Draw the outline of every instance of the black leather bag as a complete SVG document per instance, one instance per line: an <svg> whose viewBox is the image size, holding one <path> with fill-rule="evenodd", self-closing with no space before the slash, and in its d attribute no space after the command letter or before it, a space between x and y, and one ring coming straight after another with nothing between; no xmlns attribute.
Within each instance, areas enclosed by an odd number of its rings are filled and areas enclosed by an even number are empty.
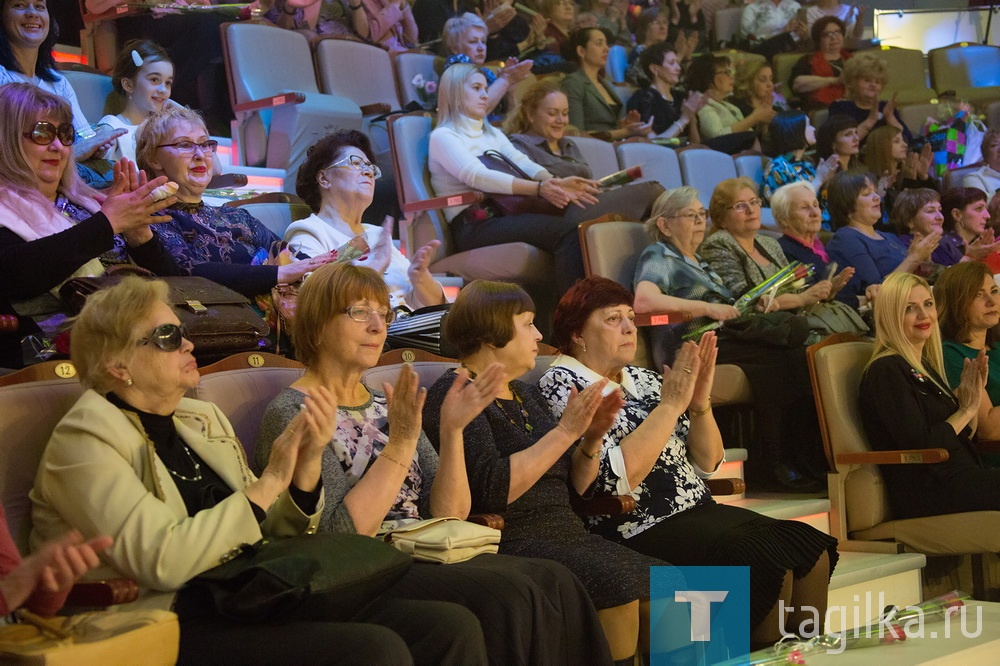
<svg viewBox="0 0 1000 666"><path fill-rule="evenodd" d="M205 278L181 276L160 278L170 286L168 299L177 317L188 330L189 338L195 346L194 353L200 364L210 363L236 353L260 350L270 330L268 325L251 307L247 297ZM61 299L72 312L79 313L90 294L114 285L124 279L125 275L117 273L98 277L75 278L64 283L59 292Z"/></svg>
<svg viewBox="0 0 1000 666"><path fill-rule="evenodd" d="M233 559L205 572L188 582L187 587L206 591L219 614L232 620L258 622L295 619L304 620L345 621L349 619L390 587L412 567L412 558L378 539L356 534L322 534L305 535L271 541L261 541L249 546Z"/></svg>
<svg viewBox="0 0 1000 666"><path fill-rule="evenodd" d="M494 207L500 216L509 216L527 214L536 214L556 216L562 217L565 212L540 196L530 195L512 195L489 193L487 201L481 205L485 208ZM489 150L478 158L489 169L502 172L517 178L528 180L533 180L513 162L499 151Z"/></svg>

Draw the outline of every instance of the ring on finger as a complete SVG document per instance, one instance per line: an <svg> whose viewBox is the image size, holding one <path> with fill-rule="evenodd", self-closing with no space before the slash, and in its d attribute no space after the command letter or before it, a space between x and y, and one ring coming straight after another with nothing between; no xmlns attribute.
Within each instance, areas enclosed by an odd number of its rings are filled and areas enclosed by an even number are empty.
<svg viewBox="0 0 1000 666"><path fill-rule="evenodd" d="M692 373L692 369L689 367L684 367L683 370L685 373L690 374Z"/></svg>

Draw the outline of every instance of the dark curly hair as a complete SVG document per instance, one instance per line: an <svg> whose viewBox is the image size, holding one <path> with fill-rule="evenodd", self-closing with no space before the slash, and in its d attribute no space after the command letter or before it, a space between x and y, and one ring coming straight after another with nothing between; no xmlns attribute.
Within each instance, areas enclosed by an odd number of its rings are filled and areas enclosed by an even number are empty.
<svg viewBox="0 0 1000 666"><path fill-rule="evenodd" d="M49 30L45 39L39 47L35 70L35 72L22 72L19 64L13 53L8 36L4 30L0 29L0 66L12 71L30 76L37 76L42 80L52 83L56 82L59 77L53 53L54 48L59 36L58 22L49 14ZM11 0L0 0L0 11L6 6Z"/></svg>
<svg viewBox="0 0 1000 666"><path fill-rule="evenodd" d="M347 147L355 147L362 151L370 162L375 163L375 158L370 141L366 135L356 130L338 130L325 136L307 150L307 156L305 161L298 171L296 182L296 194L306 202L315 213L319 211L321 206L321 194L317 179L319 172L333 162L341 150Z"/></svg>
<svg viewBox="0 0 1000 666"><path fill-rule="evenodd" d="M676 53L675 47L666 41L662 41L654 44L644 49L639 57L639 63L642 71L646 74L648 81L652 82L655 78L651 70L652 65L662 65L665 56L669 53Z"/></svg>
<svg viewBox="0 0 1000 666"><path fill-rule="evenodd" d="M858 127L859 123L853 117L843 114L838 114L829 117L817 130L816 137L816 154L819 159L824 159L830 156L834 153L834 145L837 134L848 129Z"/></svg>
<svg viewBox="0 0 1000 666"><path fill-rule="evenodd" d="M576 282L561 298L554 313L552 340L553 345L557 347L561 353L572 355L574 350L573 337L581 333L587 320L594 311L602 308L620 305L632 306L633 296L629 290L612 280L598 276L591 276Z"/></svg>
<svg viewBox="0 0 1000 666"><path fill-rule="evenodd" d="M826 30L827 26L831 24L836 24L840 29L846 39L846 25L842 20L835 16L824 16L816 20L810 28L810 36L815 46L819 48L821 37Z"/></svg>

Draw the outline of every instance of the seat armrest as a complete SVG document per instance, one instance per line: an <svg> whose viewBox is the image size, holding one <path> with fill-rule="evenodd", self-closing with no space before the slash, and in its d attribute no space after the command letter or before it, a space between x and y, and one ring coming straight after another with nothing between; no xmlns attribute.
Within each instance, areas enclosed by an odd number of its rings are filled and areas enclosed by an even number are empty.
<svg viewBox="0 0 1000 666"><path fill-rule="evenodd" d="M467 521L475 524L481 525L502 531L505 525L505 521L502 515L496 514L470 514L467 519Z"/></svg>
<svg viewBox="0 0 1000 666"><path fill-rule="evenodd" d="M636 500L629 495L598 495L587 499L576 496L571 498L571 504L575 512L581 516L614 515L621 515L633 512L636 507Z"/></svg>
<svg viewBox="0 0 1000 666"><path fill-rule="evenodd" d="M67 598L65 605L75 607L106 607L135 601L139 595L139 587L136 581L128 578L114 578L97 581L78 582L74 585Z"/></svg>
<svg viewBox="0 0 1000 666"><path fill-rule="evenodd" d="M225 173L214 176L210 181L207 189L224 189L244 187L248 184L248 176L244 174L232 173Z"/></svg>
<svg viewBox="0 0 1000 666"><path fill-rule="evenodd" d="M360 106L360 109L362 116L378 116L388 114L392 109L390 105L386 103L374 103Z"/></svg>
<svg viewBox="0 0 1000 666"><path fill-rule="evenodd" d="M234 105L234 112L239 113L246 112L292 104L299 104L304 102L306 98L305 93L297 92L290 92L264 98Z"/></svg>
<svg viewBox="0 0 1000 666"><path fill-rule="evenodd" d="M469 191L449 196L441 196L414 202L407 203L403 205L403 212L407 214L463 205L469 205L481 202L486 196L481 192L473 191Z"/></svg>
<svg viewBox="0 0 1000 666"><path fill-rule="evenodd" d="M718 479L707 479L706 483L713 496L725 496L738 495L744 493L746 489L746 485L744 479L734 478L720 478Z"/></svg>
<svg viewBox="0 0 1000 666"><path fill-rule="evenodd" d="M947 450L940 448L932 448L930 449L876 451L836 454L835 459L836 463L848 465L860 464L934 464L949 460L949 454Z"/></svg>
<svg viewBox="0 0 1000 666"><path fill-rule="evenodd" d="M638 327L644 327L683 323L691 321L692 317L691 313L686 311L661 311L663 312L635 313L634 324Z"/></svg>

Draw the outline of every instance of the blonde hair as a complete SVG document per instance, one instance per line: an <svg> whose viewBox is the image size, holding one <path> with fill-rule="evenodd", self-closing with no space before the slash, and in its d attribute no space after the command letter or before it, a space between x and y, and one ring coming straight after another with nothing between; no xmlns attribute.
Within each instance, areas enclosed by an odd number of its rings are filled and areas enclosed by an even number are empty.
<svg viewBox="0 0 1000 666"><path fill-rule="evenodd" d="M773 69L767 60L748 60L740 64L735 78L733 96L737 98L749 100L752 98L755 79L761 70L765 68L771 69L773 78Z"/></svg>
<svg viewBox="0 0 1000 666"><path fill-rule="evenodd" d="M951 389L946 384L940 328L935 324L919 358L914 347L907 339L903 330L903 319L911 291L918 286L924 287L933 299L933 293L927 281L920 277L911 273L892 273L883 282L874 301L875 343L872 355L865 369L880 358L895 355L900 356L914 368L930 377L934 383L947 393L951 393ZM941 385L932 375L927 373L929 367L945 384Z"/></svg>
<svg viewBox="0 0 1000 666"><path fill-rule="evenodd" d="M46 117L58 123L73 124L72 109L66 100L27 83L11 83L0 87L0 114L8 130L0 133L0 188L5 194L4 198L9 205L26 220L30 221L38 215L38 210L34 208L53 209L53 204L42 195L38 188L38 179L25 154L22 142L22 132L29 132L40 117ZM101 208L95 197L96 192L84 184L77 174L74 161L69 159L62 174L58 191L75 203L83 206L93 213Z"/></svg>
<svg viewBox="0 0 1000 666"><path fill-rule="evenodd" d="M530 132L532 127L531 117L548 95L555 93L566 94L561 90L559 83L550 78L538 80L526 91L514 112L508 115L504 129L507 134L517 134Z"/></svg>
<svg viewBox="0 0 1000 666"><path fill-rule="evenodd" d="M463 63L459 63L450 66L444 71L439 81L438 96L438 127L452 126L460 116L468 116L464 103L464 85L475 75L485 76L477 65ZM488 122L483 122L483 131L486 136L498 131Z"/></svg>
<svg viewBox="0 0 1000 666"><path fill-rule="evenodd" d="M485 38L489 36L489 31L487 26L483 19L472 13L467 12L463 14L448 19L444 25L441 36L443 44L450 54L456 54L460 53L460 41L468 31L474 28L478 28L482 30Z"/></svg>
<svg viewBox="0 0 1000 666"><path fill-rule="evenodd" d="M699 200L699 192L694 187L683 186L670 190L666 190L657 197L652 206L649 218L644 221L644 230L654 242L660 242L666 239L659 227L658 222L659 218L669 218L674 216L694 202Z"/></svg>
<svg viewBox="0 0 1000 666"><path fill-rule="evenodd" d="M152 179L153 171L150 165L159 146L180 123L187 122L199 126L207 136L208 132L204 121L199 112L186 107L174 106L152 115L142 122L137 129L135 134L136 150L136 162L139 169L144 169Z"/></svg>
<svg viewBox="0 0 1000 666"><path fill-rule="evenodd" d="M706 235L710 235L723 229L722 222L732 201L742 189L748 189L752 191L755 197L759 196L757 184L747 176L723 180L717 185L712 195L709 206L709 212L711 219L711 227Z"/></svg>
<svg viewBox="0 0 1000 666"><path fill-rule="evenodd" d="M72 326L70 338L71 345L70 356L79 373L82 385L104 394L112 390L116 381L109 372L112 367L127 365L134 355L137 343L148 331L137 330L138 324L149 315L157 302L167 303L169 288L163 280L147 280L130 275L114 286L99 291L90 296Z"/></svg>
<svg viewBox="0 0 1000 666"><path fill-rule="evenodd" d="M855 86L860 79L865 78L879 79L884 85L888 80L888 62L870 53L860 53L851 58L845 63L842 78L848 97L852 97L856 92Z"/></svg>
<svg viewBox="0 0 1000 666"><path fill-rule="evenodd" d="M368 299L386 307L390 306L388 287L382 277L372 269L342 262L324 264L304 281L299 293L291 335L297 358L307 367L315 367L323 353L326 327L334 318L360 299Z"/></svg>

